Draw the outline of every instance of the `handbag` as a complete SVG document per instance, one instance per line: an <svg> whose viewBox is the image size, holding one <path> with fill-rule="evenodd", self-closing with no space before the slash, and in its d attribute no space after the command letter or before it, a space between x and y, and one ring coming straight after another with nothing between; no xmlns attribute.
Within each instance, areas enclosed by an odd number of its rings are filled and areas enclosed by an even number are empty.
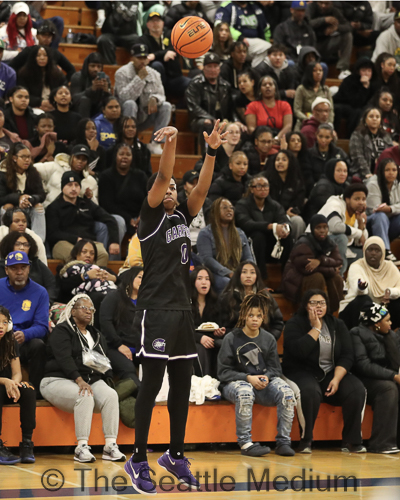
<svg viewBox="0 0 400 500"><path fill-rule="evenodd" d="M82 361L84 365L90 368L103 374L112 369L110 360L108 358L105 354L100 344L99 344L102 354L86 346L82 341L83 335L78 328L76 328L78 335L82 348Z"/></svg>

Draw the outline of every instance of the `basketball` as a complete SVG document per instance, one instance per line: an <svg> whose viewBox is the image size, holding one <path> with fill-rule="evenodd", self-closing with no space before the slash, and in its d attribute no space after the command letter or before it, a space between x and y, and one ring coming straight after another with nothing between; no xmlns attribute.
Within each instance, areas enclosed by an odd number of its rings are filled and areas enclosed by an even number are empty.
<svg viewBox="0 0 400 500"><path fill-rule="evenodd" d="M181 56L188 58L194 58L202 56L210 50L213 42L213 33L209 24L201 18L196 16L190 16L180 19L175 25L171 34L171 41L174 48Z"/></svg>

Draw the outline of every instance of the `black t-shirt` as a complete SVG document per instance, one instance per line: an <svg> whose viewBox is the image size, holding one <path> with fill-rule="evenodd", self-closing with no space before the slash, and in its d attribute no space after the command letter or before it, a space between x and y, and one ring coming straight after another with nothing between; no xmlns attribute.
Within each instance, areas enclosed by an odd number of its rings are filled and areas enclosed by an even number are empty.
<svg viewBox="0 0 400 500"><path fill-rule="evenodd" d="M143 279L139 291L137 302L137 310L144 310L152 309L159 310L191 310L191 288L189 275L191 248L190 233L189 226L194 218L189 214L186 201L179 205L172 215L167 215L162 202L158 207L150 208L147 196L141 208L138 235L140 242L144 268Z"/></svg>
<svg viewBox="0 0 400 500"><path fill-rule="evenodd" d="M0 370L0 378L7 378L11 379L12 375L11 366L11 364L8 365ZM19 346L16 340L14 340L16 358L19 358L20 354L19 353ZM0 349L2 348L2 344L0 341Z"/></svg>

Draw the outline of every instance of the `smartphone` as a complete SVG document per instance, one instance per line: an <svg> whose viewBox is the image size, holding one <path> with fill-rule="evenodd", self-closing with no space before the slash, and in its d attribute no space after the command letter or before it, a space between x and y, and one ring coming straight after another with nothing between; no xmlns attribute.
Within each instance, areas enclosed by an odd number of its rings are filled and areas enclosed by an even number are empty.
<svg viewBox="0 0 400 500"><path fill-rule="evenodd" d="M104 71L102 71L98 73L97 76L98 79L105 79L106 77L106 75Z"/></svg>

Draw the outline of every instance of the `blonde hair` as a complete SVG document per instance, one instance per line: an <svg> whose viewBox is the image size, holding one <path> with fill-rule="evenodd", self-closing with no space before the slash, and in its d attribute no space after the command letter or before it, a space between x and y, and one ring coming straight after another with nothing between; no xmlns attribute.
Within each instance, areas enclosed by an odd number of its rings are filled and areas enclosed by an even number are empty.
<svg viewBox="0 0 400 500"><path fill-rule="evenodd" d="M239 317L237 322L236 327L241 328L245 326L246 322L246 318L249 312L253 308L257 308L261 310L263 315L263 321L268 318L269 306L270 301L267 295L262 291L252 294L246 295L241 304Z"/></svg>

